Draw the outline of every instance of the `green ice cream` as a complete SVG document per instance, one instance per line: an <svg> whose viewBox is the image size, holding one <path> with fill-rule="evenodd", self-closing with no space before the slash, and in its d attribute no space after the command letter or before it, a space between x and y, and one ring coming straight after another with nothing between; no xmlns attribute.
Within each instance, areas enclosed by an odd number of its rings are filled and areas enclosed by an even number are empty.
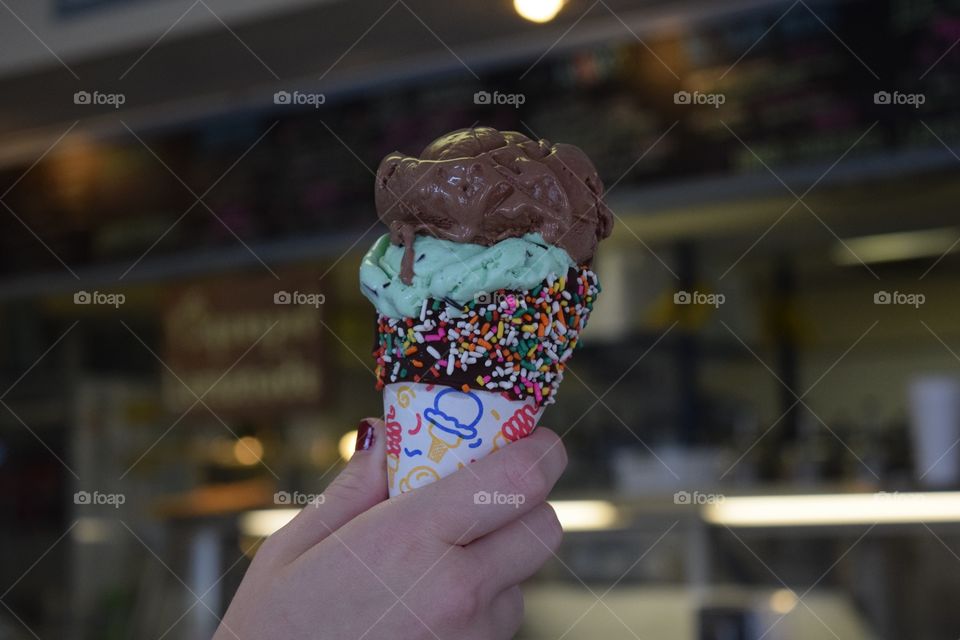
<svg viewBox="0 0 960 640"><path fill-rule="evenodd" d="M565 274L574 264L567 252L558 247L547 244L539 233L531 233L518 238L508 238L490 246L455 242L427 236L417 236L414 245L414 276L410 285L401 282L400 271L404 248L391 243L389 235L382 236L364 257L360 269L361 290L382 315L394 318L418 316L424 300L449 298L460 305L472 300L479 294L493 292L500 289L521 290L533 288L551 274L558 276Z"/></svg>

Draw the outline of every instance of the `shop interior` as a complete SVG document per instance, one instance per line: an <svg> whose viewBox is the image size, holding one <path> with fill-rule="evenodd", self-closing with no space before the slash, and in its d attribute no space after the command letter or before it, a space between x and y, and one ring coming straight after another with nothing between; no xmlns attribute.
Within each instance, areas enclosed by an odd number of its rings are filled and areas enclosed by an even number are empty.
<svg viewBox="0 0 960 640"><path fill-rule="evenodd" d="M960 612L948 605L960 587L960 145L960 2L925 0L538 1L322 0L0 0L0 635L0 639L198 639L211 637L260 542L328 484L351 454L359 418L384 414L373 370L374 311L357 286L360 258L384 229L373 207L374 174L381 157L398 150L413 154L447 130L482 125L580 146L598 167L616 223L594 264L604 289L558 397L540 422L562 436L571 462L551 498L567 533L557 556L527 585L523 640L599 638L694 640L945 640L960 637Z"/></svg>

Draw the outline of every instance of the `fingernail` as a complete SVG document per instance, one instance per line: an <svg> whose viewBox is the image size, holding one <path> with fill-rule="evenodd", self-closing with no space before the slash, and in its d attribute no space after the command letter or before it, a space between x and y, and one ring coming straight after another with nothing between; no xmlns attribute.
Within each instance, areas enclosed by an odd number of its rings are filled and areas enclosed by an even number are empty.
<svg viewBox="0 0 960 640"><path fill-rule="evenodd" d="M355 448L355 451L365 451L371 449L374 443L376 433L372 424L366 420L362 420L359 425Z"/></svg>

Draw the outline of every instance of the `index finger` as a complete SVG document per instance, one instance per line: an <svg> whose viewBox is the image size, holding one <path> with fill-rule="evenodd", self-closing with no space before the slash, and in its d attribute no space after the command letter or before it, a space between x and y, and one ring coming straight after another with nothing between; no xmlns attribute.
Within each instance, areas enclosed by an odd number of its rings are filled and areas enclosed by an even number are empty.
<svg viewBox="0 0 960 640"><path fill-rule="evenodd" d="M567 465L567 456L560 438L551 430L539 427L530 435L506 446L440 480L394 499L395 506L408 512L413 519L446 543L464 545L515 520L543 502Z"/></svg>

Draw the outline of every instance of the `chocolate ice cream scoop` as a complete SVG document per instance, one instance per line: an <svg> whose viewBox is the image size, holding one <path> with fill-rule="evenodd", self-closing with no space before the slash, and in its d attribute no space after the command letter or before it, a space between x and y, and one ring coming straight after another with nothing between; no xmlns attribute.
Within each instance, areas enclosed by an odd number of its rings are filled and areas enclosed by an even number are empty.
<svg viewBox="0 0 960 640"><path fill-rule="evenodd" d="M413 243L417 233L451 241L489 246L505 239L538 231L546 242L563 248L577 264L588 265L592 260L598 241L610 235L613 216L602 200L603 185L592 163L576 146L532 140L519 132L502 132L486 126L454 131L439 138L426 147L419 158L393 153L384 158L378 169L375 188L375 201L379 217L388 226L392 242L405 247L400 278L409 285L414 273Z"/></svg>

